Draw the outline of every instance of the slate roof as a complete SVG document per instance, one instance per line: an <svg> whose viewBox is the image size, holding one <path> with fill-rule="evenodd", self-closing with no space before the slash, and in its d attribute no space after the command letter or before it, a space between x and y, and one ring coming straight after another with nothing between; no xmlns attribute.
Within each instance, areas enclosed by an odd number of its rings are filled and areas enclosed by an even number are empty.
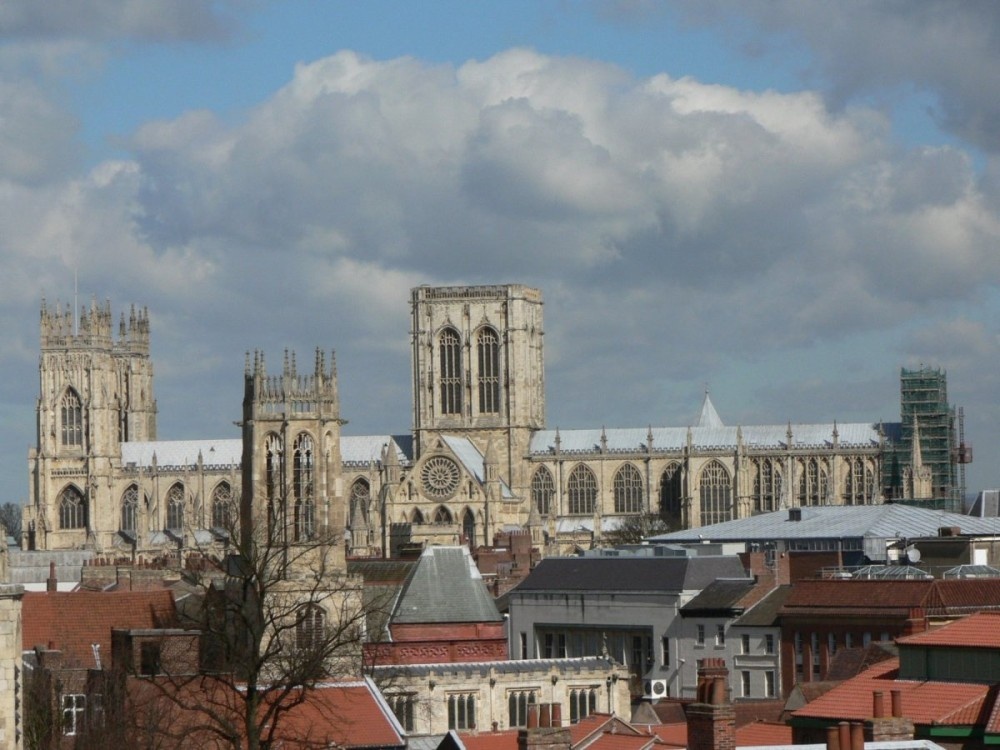
<svg viewBox="0 0 1000 750"><path fill-rule="evenodd" d="M428 547L421 555L404 585L391 616L391 624L417 623L482 622L497 622L503 619L486 588L481 575L466 547Z"/></svg>
<svg viewBox="0 0 1000 750"><path fill-rule="evenodd" d="M196 467L200 455L206 468L235 468L241 466L242 456L242 439L202 439L190 440L127 442L121 444L122 465L134 464L139 467L152 468L154 455L158 467Z"/></svg>
<svg viewBox="0 0 1000 750"><path fill-rule="evenodd" d="M112 628L129 629L148 629L177 627L177 614L173 597L169 591L162 590L114 592L26 592L22 600L22 642L24 651L51 644L63 653L63 664L67 667L95 667L95 660L92 644L99 644L103 665L109 665L111 660Z"/></svg>
<svg viewBox="0 0 1000 750"><path fill-rule="evenodd" d="M652 537L649 541L666 543L712 541L770 541L788 539L850 539L867 538L884 539L936 537L941 527L958 527L963 534L1000 534L1000 518L979 518L937 510L899 504L877 504L860 506L818 506L801 508L801 521L790 520L787 509L692 529L667 533Z"/></svg>
<svg viewBox="0 0 1000 750"><path fill-rule="evenodd" d="M755 579L717 579L707 586L680 609L682 616L699 615L709 615L714 612L722 615L731 614L734 610L742 611L741 602L748 593L752 591L756 584Z"/></svg>
<svg viewBox="0 0 1000 750"><path fill-rule="evenodd" d="M450 674L474 675L479 674L485 675L491 670L501 671L504 675L515 674L534 674L545 672L554 667L560 670L560 674L568 674L574 671L581 672L589 672L613 669L618 665L612 659L599 656L540 659L525 659L501 661L450 663L445 664L437 663L397 666L399 665L375 665L372 672L376 675L404 675L410 677L426 676L445 670Z"/></svg>
<svg viewBox="0 0 1000 750"><path fill-rule="evenodd" d="M734 621L734 626L762 627L776 626L779 613L792 590L792 585L781 585L772 590L759 602Z"/></svg>
<svg viewBox="0 0 1000 750"><path fill-rule="evenodd" d="M742 563L736 556L700 556L687 558L656 558L572 557L543 559L520 584L510 592L511 596L539 591L642 592L673 592L701 590L717 579L742 577L745 573Z"/></svg>

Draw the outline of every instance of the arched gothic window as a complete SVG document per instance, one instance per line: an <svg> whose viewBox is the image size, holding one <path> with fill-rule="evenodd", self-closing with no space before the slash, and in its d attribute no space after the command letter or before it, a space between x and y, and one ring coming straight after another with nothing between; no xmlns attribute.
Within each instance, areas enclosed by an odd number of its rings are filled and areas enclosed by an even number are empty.
<svg viewBox="0 0 1000 750"><path fill-rule="evenodd" d="M135 533L138 529L138 490L137 486L133 484L128 487L123 494L121 505L121 515L120 530L124 532Z"/></svg>
<svg viewBox="0 0 1000 750"><path fill-rule="evenodd" d="M359 506L367 518L371 492L368 480L364 478L358 478L353 483L351 487L351 507Z"/></svg>
<svg viewBox="0 0 1000 750"><path fill-rule="evenodd" d="M844 505L859 505L873 502L875 495L875 486L874 473L870 465L862 458L849 459L845 481Z"/></svg>
<svg viewBox="0 0 1000 750"><path fill-rule="evenodd" d="M299 651L322 651L325 632L325 612L321 607L314 603L305 604L300 610L296 624L296 644Z"/></svg>
<svg viewBox="0 0 1000 750"><path fill-rule="evenodd" d="M83 442L82 401L74 389L68 388L62 397L60 407L61 431L61 445L66 446L82 446Z"/></svg>
<svg viewBox="0 0 1000 750"><path fill-rule="evenodd" d="M825 465L815 458L810 458L804 462L800 469L800 474L798 498L800 506L815 506L826 502L827 494L827 475Z"/></svg>
<svg viewBox="0 0 1000 750"><path fill-rule="evenodd" d="M461 344L459 335L454 329L449 327L443 330L439 338L440 370L441 414L461 414L462 408L462 371Z"/></svg>
<svg viewBox="0 0 1000 750"><path fill-rule="evenodd" d="M495 414L500 412L500 337L496 330L490 327L484 327L478 334L477 348L478 356L478 375L479 409L480 413L489 414Z"/></svg>
<svg viewBox="0 0 1000 750"><path fill-rule="evenodd" d="M570 723L575 724L597 711L597 690L593 688L582 688L569 690L570 714Z"/></svg>
<svg viewBox="0 0 1000 750"><path fill-rule="evenodd" d="M414 525L423 525L425 521L423 513L418 509L414 509L412 513L411 519L410 523Z"/></svg>
<svg viewBox="0 0 1000 750"><path fill-rule="evenodd" d="M265 468L265 491L268 516L269 532L273 533L274 526L279 514L279 507L283 504L282 500L284 491L283 456L283 446L281 436L272 433L265 436Z"/></svg>
<svg viewBox="0 0 1000 750"><path fill-rule="evenodd" d="M771 458L765 458L755 462L755 471L753 487L753 496L754 512L761 513L774 511L781 505L782 477L777 465Z"/></svg>
<svg viewBox="0 0 1000 750"><path fill-rule="evenodd" d="M475 549L476 545L476 526L474 514L471 509L466 509L462 520L463 533L470 548Z"/></svg>
<svg viewBox="0 0 1000 750"><path fill-rule="evenodd" d="M167 524L166 528L172 531L178 532L183 530L184 526L185 495L183 485L178 483L173 485L168 492L167 497Z"/></svg>
<svg viewBox="0 0 1000 750"><path fill-rule="evenodd" d="M80 490L73 486L68 486L62 492L60 496L59 509L60 529L81 529L87 526L87 505L83 495Z"/></svg>
<svg viewBox="0 0 1000 750"><path fill-rule="evenodd" d="M452 524L453 519L452 515L446 507L442 505L437 508L434 515L433 522L436 525Z"/></svg>
<svg viewBox="0 0 1000 750"><path fill-rule="evenodd" d="M531 495L532 501L539 514L543 516L548 516L551 512L552 499L555 493L554 484L550 471L544 466L540 466L533 475L531 485Z"/></svg>
<svg viewBox="0 0 1000 750"><path fill-rule="evenodd" d="M571 473L567 482L568 512L572 515L593 514L596 506L597 490L597 482L593 473L586 465L578 464Z"/></svg>
<svg viewBox="0 0 1000 750"><path fill-rule="evenodd" d="M296 439L294 447L293 460L293 484L295 520L295 541L302 541L312 538L315 533L314 465L314 454L312 437L306 433L301 433Z"/></svg>
<svg viewBox="0 0 1000 750"><path fill-rule="evenodd" d="M642 511L644 498L642 477L639 471L631 464L625 464L616 472L613 485L615 509L615 513L638 513Z"/></svg>
<svg viewBox="0 0 1000 750"><path fill-rule="evenodd" d="M663 517L676 519L681 517L682 503L682 472L680 463L671 463L666 468L661 476L660 483L660 510Z"/></svg>
<svg viewBox="0 0 1000 750"><path fill-rule="evenodd" d="M702 471L699 484L700 488L700 509L702 526L733 520L732 485L731 479L723 464L713 460L707 464Z"/></svg>
<svg viewBox="0 0 1000 750"><path fill-rule="evenodd" d="M227 531L233 528L236 514L235 515L233 504L232 491L228 482L221 482L214 490L212 496L212 527L218 529Z"/></svg>

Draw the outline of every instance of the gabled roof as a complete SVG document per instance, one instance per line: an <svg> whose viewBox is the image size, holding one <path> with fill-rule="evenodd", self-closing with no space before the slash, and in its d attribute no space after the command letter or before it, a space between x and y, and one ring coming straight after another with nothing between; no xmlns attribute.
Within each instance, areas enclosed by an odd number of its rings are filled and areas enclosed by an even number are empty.
<svg viewBox="0 0 1000 750"><path fill-rule="evenodd" d="M22 600L22 642L24 651L39 646L52 647L62 652L64 667L96 667L93 645L98 644L103 666L109 666L111 662L112 629L152 629L177 627L177 612L172 594L166 590L123 592L26 592Z"/></svg>
<svg viewBox="0 0 1000 750"><path fill-rule="evenodd" d="M496 607L467 548L463 547L428 547L421 555L405 583L391 615L390 624L418 623L499 622L503 619Z"/></svg>
<svg viewBox="0 0 1000 750"><path fill-rule="evenodd" d="M719 578L735 578L744 575L744 567L737 556L700 556L688 558L572 557L543 559L522 582L510 592L511 596L539 591L642 592L678 593L682 591L701 590Z"/></svg>
<svg viewBox="0 0 1000 750"><path fill-rule="evenodd" d="M682 616L700 615L704 616L717 615L722 616L741 613L743 608L740 604L751 590L758 584L754 579L738 578L740 579L718 579L712 582L680 609Z"/></svg>
<svg viewBox="0 0 1000 750"><path fill-rule="evenodd" d="M708 391L706 390L701 410L696 425L702 428L718 428L725 427L711 400Z"/></svg>
<svg viewBox="0 0 1000 750"><path fill-rule="evenodd" d="M980 683L898 680L899 661L897 657L880 663L858 676L842 683L806 705L793 712L792 719L807 718L830 720L864 721L871 718L874 692L881 691L887 696L891 690L899 690L902 702L902 715L912 720L915 724L947 726L985 725L993 705L994 686Z"/></svg>
<svg viewBox="0 0 1000 750"><path fill-rule="evenodd" d="M897 639L897 644L904 646L937 646L991 649L1000 649L1000 612L982 612L969 615L958 620L936 628L913 635Z"/></svg>
<svg viewBox="0 0 1000 750"><path fill-rule="evenodd" d="M470 475L481 485L486 482L485 458L472 441L467 438L449 435L445 435L441 438ZM504 498L510 498L514 496L507 483L500 480L501 493Z"/></svg>
<svg viewBox="0 0 1000 750"><path fill-rule="evenodd" d="M734 622L734 626L749 627L771 627L776 626L780 610L790 594L792 589L791 585L785 584L774 588L758 602L751 607Z"/></svg>
<svg viewBox="0 0 1000 750"><path fill-rule="evenodd" d="M795 583L781 611L782 616L799 614L814 615L846 613L860 611L874 611L895 616L905 616L913 609L920 608L930 616L961 615L987 608L994 609L1000 608L1000 579L939 579L917 580L825 579L821 580L802 580Z"/></svg>

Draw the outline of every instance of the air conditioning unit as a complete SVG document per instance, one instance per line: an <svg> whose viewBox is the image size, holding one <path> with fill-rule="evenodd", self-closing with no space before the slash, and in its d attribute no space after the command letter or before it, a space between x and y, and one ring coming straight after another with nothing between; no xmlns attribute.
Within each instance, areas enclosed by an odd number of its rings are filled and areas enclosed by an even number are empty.
<svg viewBox="0 0 1000 750"><path fill-rule="evenodd" d="M664 679L653 679L644 681L644 689L645 695L642 697L649 699L659 699L667 696L668 690L668 681Z"/></svg>

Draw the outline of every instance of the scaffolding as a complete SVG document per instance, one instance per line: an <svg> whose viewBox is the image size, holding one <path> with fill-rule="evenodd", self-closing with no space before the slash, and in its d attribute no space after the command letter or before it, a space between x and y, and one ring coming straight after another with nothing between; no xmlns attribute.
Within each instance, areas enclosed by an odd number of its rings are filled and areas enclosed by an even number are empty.
<svg viewBox="0 0 1000 750"><path fill-rule="evenodd" d="M971 449L956 440L956 411L948 402L946 373L940 369L923 367L913 370L901 369L900 381L901 403L901 435L893 453L888 484L894 499L903 499L903 474L912 464L914 423L919 432L922 463L932 471L932 498L912 498L929 501L936 505L961 509L964 491L964 472L958 468L971 459Z"/></svg>

